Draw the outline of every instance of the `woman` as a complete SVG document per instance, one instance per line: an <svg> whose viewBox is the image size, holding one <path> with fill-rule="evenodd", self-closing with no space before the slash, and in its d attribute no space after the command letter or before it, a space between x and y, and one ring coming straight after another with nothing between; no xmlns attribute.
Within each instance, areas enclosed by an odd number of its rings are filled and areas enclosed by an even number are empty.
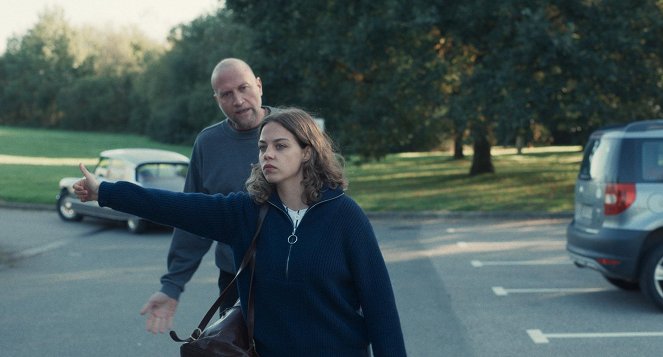
<svg viewBox="0 0 663 357"><path fill-rule="evenodd" d="M404 342L389 276L370 223L360 207L344 193L347 183L330 141L306 112L298 109L283 109L265 118L260 127L259 164L255 165L247 182L247 192L233 193L226 196L195 193L180 193L144 188L125 182L99 184L84 166L80 166L85 178L74 185L75 192L82 201L98 200L100 205L133 214L232 245L236 263L241 261L253 235L260 205L267 203L270 207L257 242L254 285L256 349L261 356L366 356L371 343L374 356L405 356ZM242 274L238 283L242 310L247 309L248 278Z"/></svg>

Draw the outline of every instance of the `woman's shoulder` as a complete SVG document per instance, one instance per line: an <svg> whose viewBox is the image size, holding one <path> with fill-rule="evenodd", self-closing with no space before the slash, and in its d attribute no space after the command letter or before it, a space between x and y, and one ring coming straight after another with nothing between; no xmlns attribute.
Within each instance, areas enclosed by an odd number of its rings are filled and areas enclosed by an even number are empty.
<svg viewBox="0 0 663 357"><path fill-rule="evenodd" d="M364 211L362 209L356 201L346 192L339 189L340 192L338 196L339 202L340 203L350 208L355 209L361 210Z"/></svg>
<svg viewBox="0 0 663 357"><path fill-rule="evenodd" d="M349 219L354 220L359 219L366 222L368 219L362 207L349 195L344 191L340 189L336 189L330 194L328 193L322 197L327 197L327 200L331 203L330 207L335 211L339 218L344 220Z"/></svg>

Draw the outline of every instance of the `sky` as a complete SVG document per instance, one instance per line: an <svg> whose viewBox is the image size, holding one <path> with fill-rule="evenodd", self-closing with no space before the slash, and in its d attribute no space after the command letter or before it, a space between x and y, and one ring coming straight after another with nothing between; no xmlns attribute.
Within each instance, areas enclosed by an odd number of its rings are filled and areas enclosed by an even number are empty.
<svg viewBox="0 0 663 357"><path fill-rule="evenodd" d="M0 0L0 54L4 53L8 37L16 35L22 36L37 23L39 14L49 7L58 6L64 9L65 18L70 25L77 27L85 24L102 27L109 25L118 28L128 25L135 25L148 36L156 40L165 42L168 33L171 28L181 23L186 23L201 15L208 13L219 7L219 0Z"/></svg>

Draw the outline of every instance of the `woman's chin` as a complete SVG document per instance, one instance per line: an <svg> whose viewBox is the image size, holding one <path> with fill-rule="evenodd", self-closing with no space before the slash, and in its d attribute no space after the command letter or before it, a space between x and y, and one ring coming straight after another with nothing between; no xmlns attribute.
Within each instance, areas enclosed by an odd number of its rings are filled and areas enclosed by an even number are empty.
<svg viewBox="0 0 663 357"><path fill-rule="evenodd" d="M278 179L272 175L264 175L267 182L271 184L275 184L278 183Z"/></svg>

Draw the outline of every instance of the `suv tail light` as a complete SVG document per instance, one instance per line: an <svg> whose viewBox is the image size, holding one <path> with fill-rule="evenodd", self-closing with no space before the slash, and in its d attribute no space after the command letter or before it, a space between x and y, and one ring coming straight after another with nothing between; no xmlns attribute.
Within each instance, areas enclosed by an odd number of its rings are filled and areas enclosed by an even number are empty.
<svg viewBox="0 0 663 357"><path fill-rule="evenodd" d="M615 215L621 213L630 207L636 198L636 191L634 183L621 183L619 184L607 184L605 189L604 210L605 215Z"/></svg>

